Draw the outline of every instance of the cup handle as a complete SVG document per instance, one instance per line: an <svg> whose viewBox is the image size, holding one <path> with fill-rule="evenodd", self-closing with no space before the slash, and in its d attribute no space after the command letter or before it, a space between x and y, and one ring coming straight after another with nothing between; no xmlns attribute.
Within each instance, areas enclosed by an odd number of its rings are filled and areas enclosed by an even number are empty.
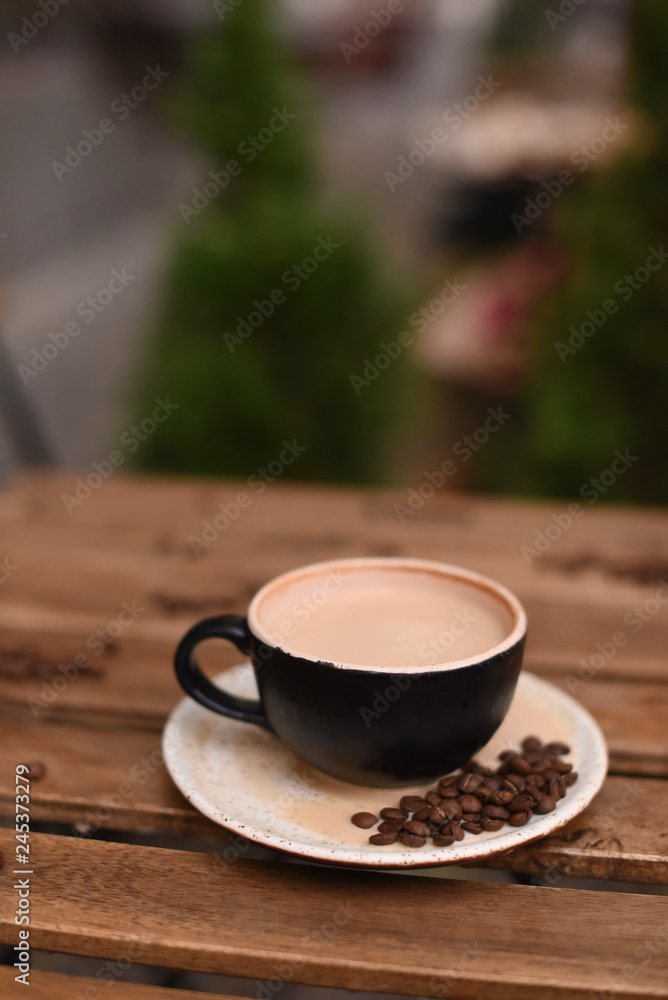
<svg viewBox="0 0 668 1000"><path fill-rule="evenodd" d="M196 646L205 639L216 638L229 639L245 656L250 654L250 634L246 619L238 615L222 615L205 619L196 625L186 634L177 647L174 662L177 679L188 695L208 709L236 720L250 723L273 731L260 700L254 700L237 697L213 684L202 672L194 655Z"/></svg>

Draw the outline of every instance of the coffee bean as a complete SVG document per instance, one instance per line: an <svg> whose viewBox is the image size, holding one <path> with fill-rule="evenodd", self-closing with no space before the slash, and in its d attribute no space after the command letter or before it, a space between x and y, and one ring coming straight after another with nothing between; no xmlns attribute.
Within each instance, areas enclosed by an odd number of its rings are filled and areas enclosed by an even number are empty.
<svg viewBox="0 0 668 1000"><path fill-rule="evenodd" d="M495 805L504 806L508 804L514 798L514 793L509 790L503 789L494 793L490 798L490 802Z"/></svg>
<svg viewBox="0 0 668 1000"><path fill-rule="evenodd" d="M30 781L37 781L42 779L46 773L46 765L41 761L32 761L28 763L28 774Z"/></svg>
<svg viewBox="0 0 668 1000"><path fill-rule="evenodd" d="M448 820L454 820L458 821L462 815L462 810L460 804L453 800L444 800L439 807L440 811L445 815Z"/></svg>
<svg viewBox="0 0 668 1000"><path fill-rule="evenodd" d="M458 772L454 772L442 777L439 781L439 788L442 784L442 786L447 787L453 784L457 784L460 776Z"/></svg>
<svg viewBox="0 0 668 1000"><path fill-rule="evenodd" d="M401 829L401 824L397 823L393 823L388 821L384 821L379 824L378 828L378 832L382 834L394 833L398 834Z"/></svg>
<svg viewBox="0 0 668 1000"><path fill-rule="evenodd" d="M494 794L494 789L485 783L478 788L475 793L478 798L484 803L490 800L491 796Z"/></svg>
<svg viewBox="0 0 668 1000"><path fill-rule="evenodd" d="M420 837L428 837L430 833L429 827L425 824L414 820L408 820L403 823L403 830L413 835Z"/></svg>
<svg viewBox="0 0 668 1000"><path fill-rule="evenodd" d="M404 795L400 801L400 807L407 812L415 812L415 811L423 808L426 804L424 797L413 795Z"/></svg>
<svg viewBox="0 0 668 1000"><path fill-rule="evenodd" d="M516 755L507 761L508 771L514 774L525 775L530 773L532 769L531 765L521 757Z"/></svg>
<svg viewBox="0 0 668 1000"><path fill-rule="evenodd" d="M511 813L505 808L501 806L497 806L492 804L484 805L482 811L485 816L494 819L507 820Z"/></svg>
<svg viewBox="0 0 668 1000"><path fill-rule="evenodd" d="M481 811L482 807L482 802L476 796L469 794L465 794L460 797L458 801L462 811L462 813L477 813Z"/></svg>
<svg viewBox="0 0 668 1000"><path fill-rule="evenodd" d="M492 832L500 830L505 825L505 821L502 819L495 819L485 816L483 816L480 821L483 830L487 832Z"/></svg>
<svg viewBox="0 0 668 1000"><path fill-rule="evenodd" d="M369 837L369 842L377 846L382 846L391 844L396 842L398 837L398 833L388 833L384 834L376 834Z"/></svg>
<svg viewBox="0 0 668 1000"><path fill-rule="evenodd" d="M560 759L571 751L564 743L556 742L543 745L537 737L529 736L522 741L521 752L510 749L502 751L498 756L500 763L495 771L473 760L440 779L436 790L431 790L424 795L408 794L401 798L399 807L386 807L379 811L382 822L371 812L358 812L352 818L352 822L365 830L378 823L378 831L368 840L377 846L394 843L397 839L407 847L420 847L431 840L435 846L449 846L462 840L466 833L497 832L507 823L516 827L525 825L534 813L540 816L553 811L578 777L571 764Z"/></svg>
<svg viewBox="0 0 668 1000"><path fill-rule="evenodd" d="M447 847L452 845L455 841L455 837L452 835L444 835L438 834L433 837L433 845L437 847Z"/></svg>
<svg viewBox="0 0 668 1000"><path fill-rule="evenodd" d="M415 848L423 846L426 842L426 837L416 835L406 832L399 833L399 841L406 846Z"/></svg>
<svg viewBox="0 0 668 1000"><path fill-rule="evenodd" d="M455 785L451 785L446 787L439 786L439 791L443 799L453 799L458 797L460 793L459 788Z"/></svg>
<svg viewBox="0 0 668 1000"><path fill-rule="evenodd" d="M470 772L464 774L458 783L459 789L464 792L474 793L483 783L483 778L478 774Z"/></svg>
<svg viewBox="0 0 668 1000"><path fill-rule="evenodd" d="M368 829L377 824L379 819L371 813L367 812L358 812L352 816L351 820L353 824L362 829Z"/></svg>
<svg viewBox="0 0 668 1000"><path fill-rule="evenodd" d="M546 792L550 797L557 799L563 797L560 793L561 791L561 787L558 778L553 778L547 785Z"/></svg>
<svg viewBox="0 0 668 1000"><path fill-rule="evenodd" d="M522 792L517 794L508 805L508 810L512 813L524 811L532 807L533 798L532 795L526 792Z"/></svg>
<svg viewBox="0 0 668 1000"><path fill-rule="evenodd" d="M386 807L380 810L380 816L384 819L391 821L397 821L401 822L408 818L408 813L404 810L391 807Z"/></svg>
<svg viewBox="0 0 668 1000"><path fill-rule="evenodd" d="M533 736L529 736L522 740L521 747L526 751L531 751L540 750L542 747L542 743L537 737Z"/></svg>

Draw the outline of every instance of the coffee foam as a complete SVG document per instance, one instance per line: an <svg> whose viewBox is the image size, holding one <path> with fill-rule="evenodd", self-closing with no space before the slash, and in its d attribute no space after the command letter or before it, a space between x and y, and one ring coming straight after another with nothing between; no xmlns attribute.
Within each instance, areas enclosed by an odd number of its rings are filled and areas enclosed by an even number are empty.
<svg viewBox="0 0 668 1000"><path fill-rule="evenodd" d="M427 668L431 665L457 666L504 644L517 640L524 615L513 596L487 579L457 568L421 560L361 559L333 561L284 574L261 590L251 604L248 623L259 639L308 659L329 661L337 665L395 669Z"/></svg>

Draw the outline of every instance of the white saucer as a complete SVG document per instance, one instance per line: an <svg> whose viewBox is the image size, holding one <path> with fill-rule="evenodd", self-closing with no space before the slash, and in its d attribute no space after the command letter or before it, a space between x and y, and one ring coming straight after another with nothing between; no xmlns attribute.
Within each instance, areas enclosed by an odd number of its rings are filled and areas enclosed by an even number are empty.
<svg viewBox="0 0 668 1000"><path fill-rule="evenodd" d="M271 734L261 728L216 715L185 696L172 711L163 732L163 747L166 764L173 781L192 805L217 824L256 843L315 861L380 868L419 867L469 862L508 851L541 838L566 824L588 805L602 785L607 771L607 751L602 733L591 715L574 699L550 683L522 671L510 710L499 732L476 757L482 763L495 767L499 750L518 746L526 735L535 735L545 742L559 740L571 746L570 760L579 777L550 815L534 815L526 826L475 835L467 833L463 840L443 849L429 844L415 850L396 844L380 847L367 843L372 830L360 830L349 821L356 811L378 812L383 806L395 806L404 793L426 791L437 783L404 789L367 788L340 782L307 765ZM220 686L244 697L258 696L252 669L248 662L218 675L215 680Z"/></svg>

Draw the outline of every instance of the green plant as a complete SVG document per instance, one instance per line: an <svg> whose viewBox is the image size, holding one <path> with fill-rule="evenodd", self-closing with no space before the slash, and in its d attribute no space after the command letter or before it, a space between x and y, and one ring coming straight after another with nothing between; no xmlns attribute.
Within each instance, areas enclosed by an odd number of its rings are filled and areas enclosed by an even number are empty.
<svg viewBox="0 0 668 1000"><path fill-rule="evenodd" d="M668 6L660 0L639 0L636 11L630 97L645 116L650 146L629 151L609 171L588 171L555 205L556 230L571 256L571 274L545 308L532 370L515 416L495 450L480 455L484 487L498 492L575 496L587 482L609 466L616 449L629 449L638 459L603 499L661 502L668 496L668 468L662 460L665 450L665 394L668 388L668 339L665 328L668 311L668 267L659 270L628 295L625 277L643 266L652 248L660 249L666 233L666 178L668 174L668 132L665 115L668 98L668 71L665 54L668 43ZM613 300L618 309L573 352L557 351L556 344L569 344L573 327L580 329L591 311L600 311L605 300Z"/></svg>
<svg viewBox="0 0 668 1000"><path fill-rule="evenodd" d="M357 395L349 379L384 340L397 335L408 311L408 299L380 270L360 235L360 223L320 207L310 146L313 129L299 82L261 0L245 0L225 18L225 24L195 44L174 109L180 123L211 159L213 171L227 170L232 160L241 168L199 214L190 213L167 277L165 300L153 345L150 373L142 399L168 391L181 409L148 440L139 458L146 468L197 473L246 475L273 458L285 437L306 449L285 473L296 477L371 483L382 476L389 450L404 366L398 362L367 390ZM284 127L251 156L248 137L268 136L272 119Z"/></svg>

